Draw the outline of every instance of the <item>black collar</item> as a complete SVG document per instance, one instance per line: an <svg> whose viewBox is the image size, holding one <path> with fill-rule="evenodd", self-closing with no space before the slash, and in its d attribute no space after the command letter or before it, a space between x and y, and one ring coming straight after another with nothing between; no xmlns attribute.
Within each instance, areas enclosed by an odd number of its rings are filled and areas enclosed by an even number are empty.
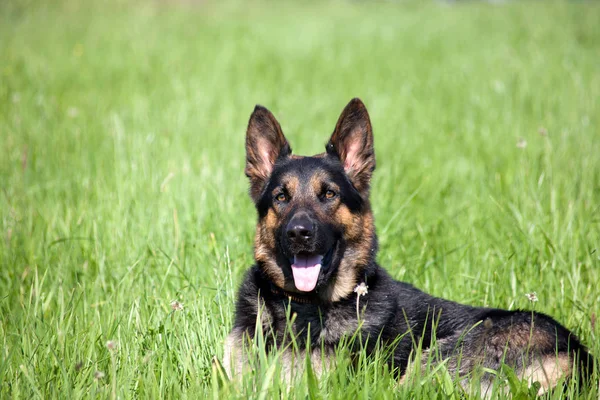
<svg viewBox="0 0 600 400"><path fill-rule="evenodd" d="M311 294L313 295L304 295L297 293L292 293L284 290L271 284L271 293L277 295L286 297L290 300L297 303L304 304L312 304L317 305L322 303L321 299L317 295Z"/></svg>

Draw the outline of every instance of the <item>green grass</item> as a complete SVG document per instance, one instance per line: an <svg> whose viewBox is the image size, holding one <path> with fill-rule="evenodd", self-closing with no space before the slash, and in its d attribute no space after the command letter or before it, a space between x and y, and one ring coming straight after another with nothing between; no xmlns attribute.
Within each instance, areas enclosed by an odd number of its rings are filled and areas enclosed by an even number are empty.
<svg viewBox="0 0 600 400"><path fill-rule="evenodd" d="M237 387L222 383L211 367L212 356L222 357L222 342L231 327L236 286L252 261L254 213L243 172L245 124L256 102L271 108L298 154L321 152L343 106L354 96L362 97L372 115L378 164L371 192L381 248L378 259L394 277L408 281L430 293L474 305L515 309L532 307L524 294L535 291L539 298L534 309L550 314L574 331L600 357L598 313L600 297L600 5L594 2L418 3L350 2L294 4L249 2L218 5L212 3L165 1L97 5L75 2L8 1L0 4L0 398L154 397L331 398L457 397L460 388L443 369L409 385L398 387L379 354L369 360L361 356L356 369L341 355L338 368L318 380L308 373L288 391L276 378L277 363L267 362ZM173 299L184 303L183 311L171 311ZM598 398L597 387L583 397Z"/></svg>

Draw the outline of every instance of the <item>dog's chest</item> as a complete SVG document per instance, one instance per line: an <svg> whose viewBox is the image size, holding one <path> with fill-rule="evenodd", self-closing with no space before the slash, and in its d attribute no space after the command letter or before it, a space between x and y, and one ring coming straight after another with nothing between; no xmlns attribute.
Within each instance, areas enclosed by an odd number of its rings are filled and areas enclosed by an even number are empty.
<svg viewBox="0 0 600 400"><path fill-rule="evenodd" d="M344 307L321 307L312 305L298 304L299 305L291 304L291 311L294 318L293 327L294 334L299 338L305 340L309 338L312 344L334 344L340 341L343 336L355 334L359 326L355 310L351 310ZM362 321L363 328L366 321Z"/></svg>

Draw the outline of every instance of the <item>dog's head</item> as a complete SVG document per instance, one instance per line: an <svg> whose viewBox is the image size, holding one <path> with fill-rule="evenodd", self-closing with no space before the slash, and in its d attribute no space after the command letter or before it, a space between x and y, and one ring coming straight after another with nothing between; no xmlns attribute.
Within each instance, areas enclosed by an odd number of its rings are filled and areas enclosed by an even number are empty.
<svg viewBox="0 0 600 400"><path fill-rule="evenodd" d="M326 152L310 157L295 156L274 116L265 107L257 106L250 117L246 140L246 174L250 180L250 193L258 212L258 221L255 238L255 259L262 270L276 286L286 291L315 295L327 301L334 301L347 297L359 282L369 266L374 263L376 240L369 200L369 188L371 176L375 168L375 159L371 124L365 105L358 99L353 99L344 109L326 146Z"/></svg>

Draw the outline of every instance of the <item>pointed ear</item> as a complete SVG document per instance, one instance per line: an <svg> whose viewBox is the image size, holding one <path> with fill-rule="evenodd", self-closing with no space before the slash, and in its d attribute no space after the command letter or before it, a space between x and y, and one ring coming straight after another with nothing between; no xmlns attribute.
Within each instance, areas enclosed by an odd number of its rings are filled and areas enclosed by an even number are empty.
<svg viewBox="0 0 600 400"><path fill-rule="evenodd" d="M284 135L278 122L269 110L257 104L250 118L247 130L246 141L246 161L245 174L249 177L251 185L250 190L250 194L254 201L256 202L260 196L265 184L269 179L276 161L291 154L291 149Z"/></svg>
<svg viewBox="0 0 600 400"><path fill-rule="evenodd" d="M346 173L355 187L360 192L368 192L371 177L375 167L375 159L372 129L367 109L360 99L354 98L348 104L342 112L339 118L334 131L326 147L328 155L339 159L343 166Z"/></svg>

